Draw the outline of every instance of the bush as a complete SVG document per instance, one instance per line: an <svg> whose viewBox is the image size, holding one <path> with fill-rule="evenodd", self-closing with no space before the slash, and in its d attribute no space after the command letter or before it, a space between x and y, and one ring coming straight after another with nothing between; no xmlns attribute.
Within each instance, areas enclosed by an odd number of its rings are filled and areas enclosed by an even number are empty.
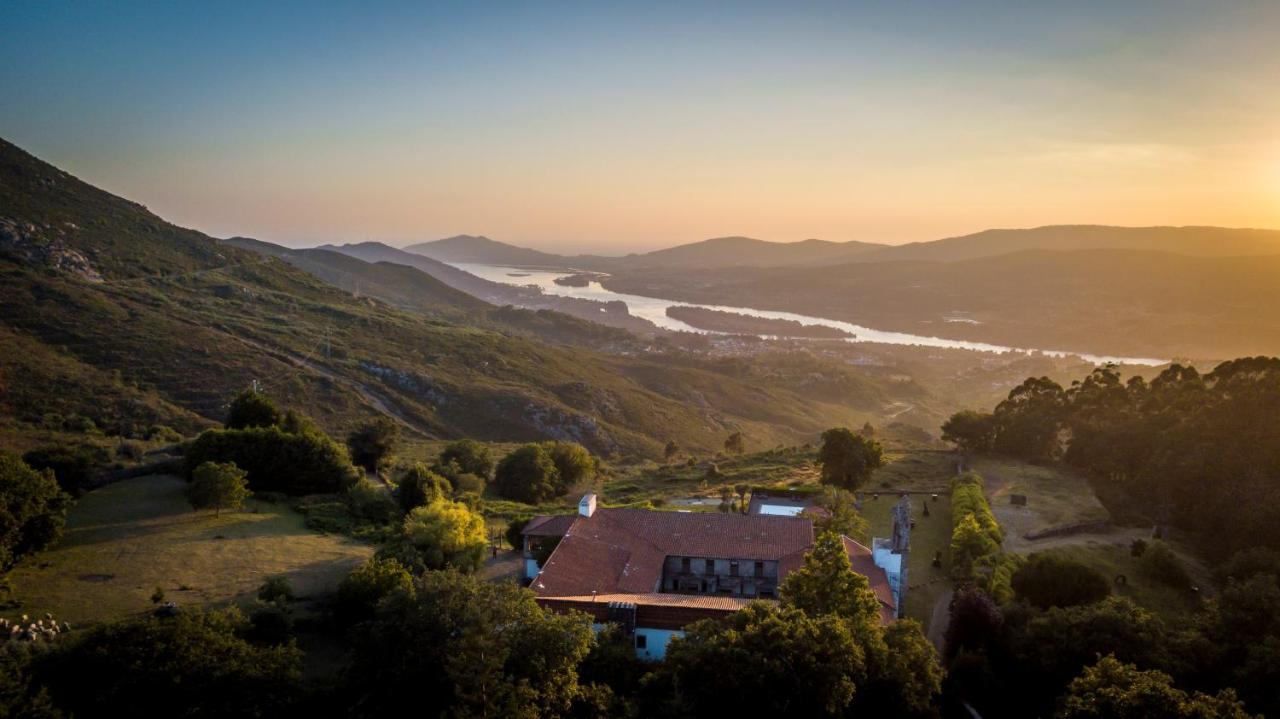
<svg viewBox="0 0 1280 719"><path fill-rule="evenodd" d="M559 475L556 485L557 494L562 495L572 489L582 489L584 484L594 479L598 471L598 461L581 445L573 442L553 441L543 445L555 466Z"/></svg>
<svg viewBox="0 0 1280 719"><path fill-rule="evenodd" d="M145 435L145 439L153 441L174 442L178 442L182 441L183 437L179 432L165 425L156 424L149 427Z"/></svg>
<svg viewBox="0 0 1280 719"><path fill-rule="evenodd" d="M58 485L51 471L38 472L15 455L0 451L0 571L7 569L23 557L46 547L60 536L71 499Z"/></svg>
<svg viewBox="0 0 1280 719"><path fill-rule="evenodd" d="M397 494L398 499L401 509L406 513L418 507L426 505L435 500L446 497L451 488L447 480L429 469L421 463L414 463L402 475L399 480Z"/></svg>
<svg viewBox="0 0 1280 719"><path fill-rule="evenodd" d="M415 570L424 569L434 570L453 568L465 572L473 572L482 566L488 543L487 532L483 518L464 504L447 500L439 500L414 510L405 518L400 539L383 551L382 558L395 558L405 566Z"/></svg>
<svg viewBox="0 0 1280 719"><path fill-rule="evenodd" d="M251 628L248 633L250 638L258 642L271 645L281 645L286 643L292 638L294 622L290 611L285 607L278 604L270 604L265 606L261 606L254 610L250 617Z"/></svg>
<svg viewBox="0 0 1280 719"><path fill-rule="evenodd" d="M504 535L506 540L511 547L516 550L521 550L523 547L523 528L531 521L531 516L527 515L518 515L510 520Z"/></svg>
<svg viewBox="0 0 1280 719"><path fill-rule="evenodd" d="M1145 574L1168 586L1180 589L1185 589L1191 586L1192 580L1184 565L1173 550L1165 542L1154 541L1140 559L1140 565Z"/></svg>
<svg viewBox="0 0 1280 719"><path fill-rule="evenodd" d="M375 558L356 569L343 580L334 596L332 608L335 620L344 627L373 619L378 605L382 600L398 591L413 593L412 576L404 566L394 558L380 559Z"/></svg>
<svg viewBox="0 0 1280 719"><path fill-rule="evenodd" d="M104 450L90 446L49 445L32 450L23 455L23 460L32 468L38 470L51 469L61 489L75 496L88 488L93 473L97 467L107 462L109 458Z"/></svg>
<svg viewBox="0 0 1280 719"><path fill-rule="evenodd" d="M293 601L295 597L291 584L287 577L281 576L276 576L267 579L258 589L257 598L263 602L272 603L287 603Z"/></svg>
<svg viewBox="0 0 1280 719"><path fill-rule="evenodd" d="M350 461L344 448L322 434L289 434L277 427L257 427L237 430L208 430L192 442L185 455L185 465L188 476L201 464L208 461L233 463L246 471L249 485L255 491L277 491L292 495L341 492L355 484L359 474Z"/></svg>
<svg viewBox="0 0 1280 719"><path fill-rule="evenodd" d="M479 495L483 494L487 482L481 477L477 475L469 473L461 473L452 478L454 490L458 495Z"/></svg>
<svg viewBox="0 0 1280 719"><path fill-rule="evenodd" d="M347 499L352 512L356 516L378 523L390 522L397 514L397 504L385 487L368 479L361 479L347 491Z"/></svg>
<svg viewBox="0 0 1280 719"><path fill-rule="evenodd" d="M1011 585L1018 598L1022 599L1040 609L1083 605L1098 602L1110 595L1110 585L1106 577L1096 569L1058 553L1032 553L1023 566L1013 573Z"/></svg>

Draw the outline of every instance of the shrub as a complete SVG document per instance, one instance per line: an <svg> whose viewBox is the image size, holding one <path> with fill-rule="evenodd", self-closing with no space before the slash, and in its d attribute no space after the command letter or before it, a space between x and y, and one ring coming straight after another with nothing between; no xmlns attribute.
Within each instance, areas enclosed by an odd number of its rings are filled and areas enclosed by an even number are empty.
<svg viewBox="0 0 1280 719"><path fill-rule="evenodd" d="M1157 541L1152 543L1140 559L1140 565L1143 571L1151 577L1168 586L1180 589L1185 589L1191 586L1192 580L1184 565L1173 550L1163 542Z"/></svg>
<svg viewBox="0 0 1280 719"><path fill-rule="evenodd" d="M413 593L412 576L399 561L393 558L379 559L375 558L360 566L344 579L335 593L332 606L335 619L342 627L373 619L376 607L385 598L398 591Z"/></svg>
<svg viewBox="0 0 1280 719"><path fill-rule="evenodd" d="M295 597L290 581L284 576L275 576L267 579L259 588L257 592L257 598L263 602L272 603L285 603L293 601Z"/></svg>
<svg viewBox="0 0 1280 719"><path fill-rule="evenodd" d="M1143 556L1148 547L1148 543L1144 540L1139 538L1140 539L1135 539L1131 542L1130 549L1131 556L1137 558Z"/></svg>
<svg viewBox="0 0 1280 719"><path fill-rule="evenodd" d="M418 507L428 504L432 501L446 497L451 487L445 478L427 468L424 464L419 462L412 465L403 473L399 480L397 494L398 500L401 508L406 513Z"/></svg>
<svg viewBox="0 0 1280 719"><path fill-rule="evenodd" d="M507 542L514 549L521 550L523 546L523 528L531 521L531 516L527 515L519 515L510 520L504 535Z"/></svg>
<svg viewBox="0 0 1280 719"><path fill-rule="evenodd" d="M292 638L294 621L288 608L278 604L269 604L255 609L250 617L251 628L248 633L249 637L258 642L270 645L281 645L286 643Z"/></svg>
<svg viewBox="0 0 1280 719"><path fill-rule="evenodd" d="M558 479L556 483L556 491L559 496L573 489L581 489L585 483L595 478L598 468L597 460L582 445L570 442L555 441L543 444L558 472Z"/></svg>
<svg viewBox="0 0 1280 719"><path fill-rule="evenodd" d="M277 427L257 427L237 430L208 430L192 442L185 455L185 464L188 475L206 461L231 462L246 471L249 485L255 491L277 491L292 495L340 492L353 485L359 477L358 472L349 460L345 449L322 434L289 434Z"/></svg>
<svg viewBox="0 0 1280 719"><path fill-rule="evenodd" d="M52 470L59 486L65 491L73 495L78 495L87 489L95 469L108 461L107 453L100 448L83 445L76 446L64 445L50 445L31 450L23 455L23 460L32 468L38 470Z"/></svg>
<svg viewBox="0 0 1280 719"><path fill-rule="evenodd" d="M366 478L362 478L347 491L347 499L353 514L357 516L374 522L383 523L391 521L397 515L397 504L385 487Z"/></svg>
<svg viewBox="0 0 1280 719"><path fill-rule="evenodd" d="M1058 553L1032 553L1023 566L1012 575L1012 588L1018 597L1041 609L1084 605L1100 601L1110 594L1110 586L1106 577L1094 568Z"/></svg>
<svg viewBox="0 0 1280 719"><path fill-rule="evenodd" d="M153 441L176 442L180 442L183 438L181 434L175 430L165 425L158 424L150 426L145 435L146 439Z"/></svg>
<svg viewBox="0 0 1280 719"><path fill-rule="evenodd" d="M462 473L453 477L453 486L456 493L460 495L481 495L484 491L486 484L485 480L481 477L477 475L469 473Z"/></svg>
<svg viewBox="0 0 1280 719"><path fill-rule="evenodd" d="M488 542L484 519L464 504L447 500L438 500L430 504L414 509L405 519L399 541L381 556L395 558L408 567L434 570L454 568L464 572L473 572L483 564Z"/></svg>

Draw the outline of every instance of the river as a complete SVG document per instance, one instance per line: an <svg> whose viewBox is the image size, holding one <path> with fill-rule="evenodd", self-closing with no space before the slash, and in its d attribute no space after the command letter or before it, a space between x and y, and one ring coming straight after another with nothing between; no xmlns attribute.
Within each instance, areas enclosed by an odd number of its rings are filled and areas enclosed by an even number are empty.
<svg viewBox="0 0 1280 719"><path fill-rule="evenodd" d="M556 284L554 280L575 273L571 271L527 269L472 263L450 263L455 267L487 280L515 286L537 286L544 294L604 301L622 301L632 315L649 321L660 327L672 330L713 334L667 316L666 309L673 306L697 307L764 318L796 321L805 325L817 325L836 328L856 336L845 341L933 347L1000 353L1015 352L1027 354L1035 352L1057 357L1075 356L1095 364L1111 363L1152 366L1166 364L1169 360L1154 358L1107 356L1074 351L1033 348L1017 348L985 343L879 330L841 321L786 312L737 307L699 304L614 292L593 281L583 288ZM947 321L969 322L973 320L960 319Z"/></svg>

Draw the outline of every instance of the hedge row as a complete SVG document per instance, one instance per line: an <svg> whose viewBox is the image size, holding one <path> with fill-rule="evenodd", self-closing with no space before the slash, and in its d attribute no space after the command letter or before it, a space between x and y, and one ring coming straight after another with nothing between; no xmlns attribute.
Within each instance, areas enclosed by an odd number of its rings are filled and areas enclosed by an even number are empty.
<svg viewBox="0 0 1280 719"><path fill-rule="evenodd" d="M314 432L288 433L275 426L238 429L209 430L201 434L186 450L184 467L188 479L197 466L207 461L232 462L247 472L249 487L256 492L280 492L292 495L340 492L355 484L359 476L345 448L323 434Z"/></svg>
<svg viewBox="0 0 1280 719"><path fill-rule="evenodd" d="M960 582L978 580L980 584L989 586L1000 564L1002 534L983 492L983 483L981 477L974 473L967 473L952 480L951 485L952 531L951 552L953 577ZM1000 585L1007 582L1008 576L1000 576ZM980 572L984 567L988 572Z"/></svg>

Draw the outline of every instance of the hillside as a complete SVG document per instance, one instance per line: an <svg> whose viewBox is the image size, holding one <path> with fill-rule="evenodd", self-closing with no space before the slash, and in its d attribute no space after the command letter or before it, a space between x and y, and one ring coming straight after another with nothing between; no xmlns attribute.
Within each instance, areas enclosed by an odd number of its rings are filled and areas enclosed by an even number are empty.
<svg viewBox="0 0 1280 719"><path fill-rule="evenodd" d="M992 229L968 235L903 245L874 248L847 257L848 261L871 262L918 260L950 262L1031 250L1067 251L1102 249L1156 251L1203 257L1224 257L1280 254L1280 231L1210 227L1123 227L1088 225L1060 225L1025 229Z"/></svg>
<svg viewBox="0 0 1280 719"><path fill-rule="evenodd" d="M443 262L455 262L493 264L508 264L524 266L537 266L542 265L559 266L565 259L561 256L520 247L497 241L481 236L459 235L453 237L411 245L404 248L406 251L416 253Z"/></svg>
<svg viewBox="0 0 1280 719"><path fill-rule="evenodd" d="M21 397L6 396L5 423L31 427L70 404L97 423L131 431L160 417L189 429L223 417L227 400L255 380L283 404L305 410L331 432L343 434L359 419L388 413L418 434L518 441L551 437L579 440L602 454L653 456L671 436L691 449L718 450L729 431L740 430L762 445L807 440L828 426L871 419L901 397L921 398L919 386L870 380L849 370L835 370L829 379L843 387L839 393L733 365L724 369L693 358L644 358L559 347L396 308L370 297L355 297L281 260L168 224L142 207L92 187L6 143L0 143L0 328L42 365L42 377L61 378ZM1 364L0 387L28 382L26 361ZM77 402L77 394L115 386L124 404ZM136 400L147 408L134 413L128 407Z"/></svg>
<svg viewBox="0 0 1280 719"><path fill-rule="evenodd" d="M886 246L853 241L840 243L814 239L788 243L772 242L745 237L721 237L616 259L616 267L670 267L691 268L762 267L811 264L836 260L845 260Z"/></svg>
<svg viewBox="0 0 1280 719"><path fill-rule="evenodd" d="M667 270L625 273L604 281L609 289L684 301L788 311L843 320L876 328L1009 345L1130 356L1211 358L1280 353L1280 255L1261 257L1201 257L1139 250L1082 250L1073 252L1027 251L954 262L905 261L870 263L855 262L827 267L685 272Z"/></svg>

